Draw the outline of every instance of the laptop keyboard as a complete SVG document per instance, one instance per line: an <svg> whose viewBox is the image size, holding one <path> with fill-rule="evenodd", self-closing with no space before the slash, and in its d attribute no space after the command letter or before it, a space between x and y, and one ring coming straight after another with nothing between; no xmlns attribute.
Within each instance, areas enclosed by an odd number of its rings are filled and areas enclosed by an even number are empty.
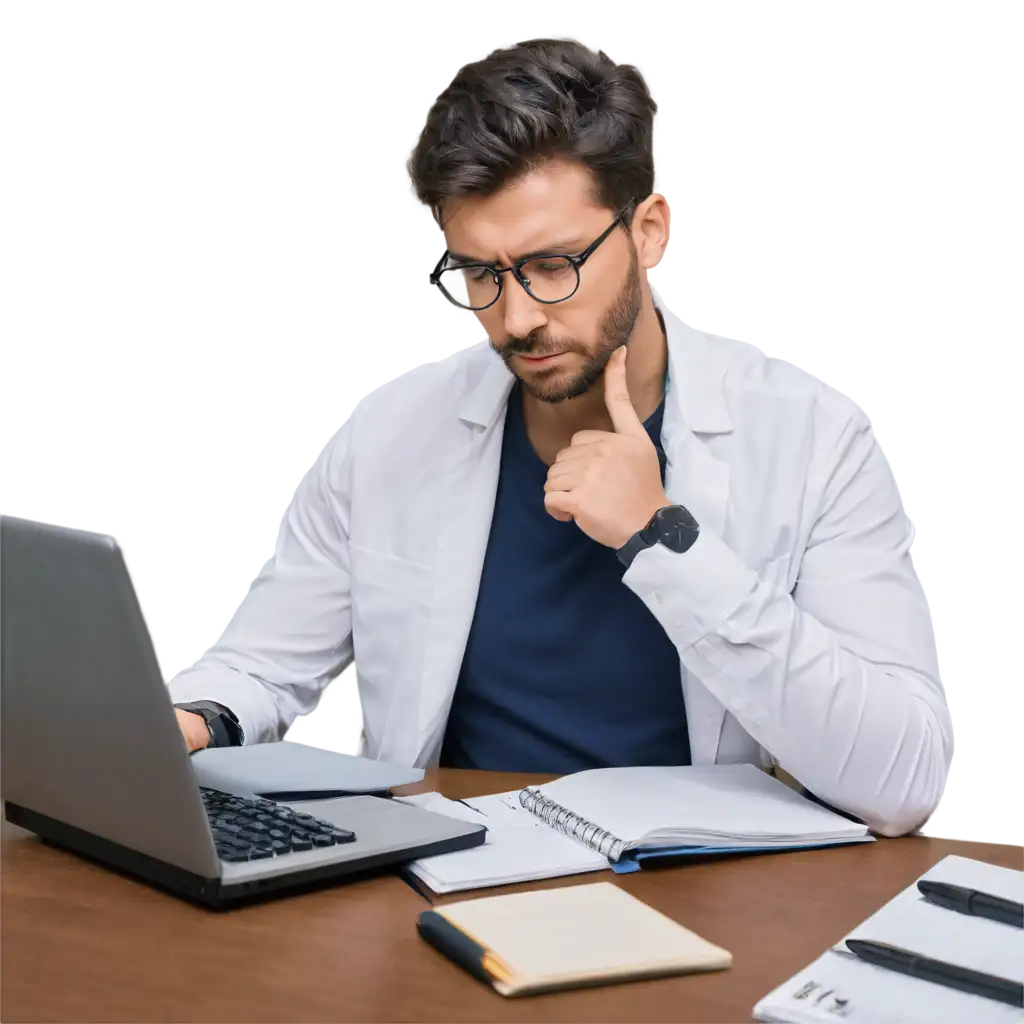
<svg viewBox="0 0 1024 1024"><path fill-rule="evenodd" d="M201 786L200 791L213 834L216 848L221 860L235 862L262 859L297 851L325 848L354 841L356 835L329 822L262 798L251 800Z"/></svg>

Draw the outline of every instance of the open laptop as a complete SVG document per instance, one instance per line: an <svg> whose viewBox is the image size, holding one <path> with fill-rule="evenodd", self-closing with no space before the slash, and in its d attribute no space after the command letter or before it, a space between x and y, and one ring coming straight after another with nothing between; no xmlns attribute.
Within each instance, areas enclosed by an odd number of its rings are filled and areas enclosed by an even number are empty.
<svg viewBox="0 0 1024 1024"><path fill-rule="evenodd" d="M120 548L107 536L0 515L0 784L7 820L43 838L209 906L223 906L239 900L482 844L486 829L376 796L353 796L291 804L199 787Z"/></svg>

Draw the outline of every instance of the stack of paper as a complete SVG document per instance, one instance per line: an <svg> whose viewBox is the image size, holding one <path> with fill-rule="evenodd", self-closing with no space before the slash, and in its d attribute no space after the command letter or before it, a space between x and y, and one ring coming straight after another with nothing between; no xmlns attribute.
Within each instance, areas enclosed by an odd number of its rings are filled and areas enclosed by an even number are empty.
<svg viewBox="0 0 1024 1024"><path fill-rule="evenodd" d="M845 949L845 939L804 970L765 997L754 1007L754 1016L761 1021L818 1024L841 1022L932 1022L942 1024L1020 1024L1024 1016L1019 1008L866 963ZM915 882L847 936L890 944L944 962L1024 983L1024 930L979 917L962 914L930 903L918 892ZM956 856L948 856L925 874L924 878L963 886L1024 903L1024 873Z"/></svg>
<svg viewBox="0 0 1024 1024"><path fill-rule="evenodd" d="M444 893L517 882L564 876L609 868L607 859L546 825L519 805L517 795L513 800L508 793L453 802L435 792L400 799L425 809L469 821L485 824L488 830L484 845L467 850L419 859L406 866L406 870L424 882L433 892Z"/></svg>

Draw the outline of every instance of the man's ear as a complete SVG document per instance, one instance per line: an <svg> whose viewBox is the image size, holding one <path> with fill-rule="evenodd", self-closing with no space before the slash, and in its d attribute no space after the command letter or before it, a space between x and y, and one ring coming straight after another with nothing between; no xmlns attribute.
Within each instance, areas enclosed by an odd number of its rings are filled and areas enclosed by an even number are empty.
<svg viewBox="0 0 1024 1024"><path fill-rule="evenodd" d="M670 209L666 199L662 195L655 193L638 205L633 217L631 228L639 266L645 270L653 268L661 261L668 244L670 232Z"/></svg>

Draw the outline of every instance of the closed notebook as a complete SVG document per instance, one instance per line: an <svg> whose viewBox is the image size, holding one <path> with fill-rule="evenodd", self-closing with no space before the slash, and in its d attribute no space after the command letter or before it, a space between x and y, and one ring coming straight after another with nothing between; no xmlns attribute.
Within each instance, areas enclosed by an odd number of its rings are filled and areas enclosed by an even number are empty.
<svg viewBox="0 0 1024 1024"><path fill-rule="evenodd" d="M709 942L610 883L602 883L466 900L421 913L417 924L421 936L470 973L491 985L503 997L659 976L730 968L733 959L729 952Z"/></svg>
<svg viewBox="0 0 1024 1024"><path fill-rule="evenodd" d="M538 787L452 802L432 793L406 799L434 811L483 823L489 828L486 844L464 853L424 858L408 864L408 871L438 893L612 868L617 874L638 870L646 863L689 856L806 848L872 840L867 827L804 797L752 764L728 765L605 768L574 773Z"/></svg>
<svg viewBox="0 0 1024 1024"><path fill-rule="evenodd" d="M195 752L190 760L199 785L242 795L256 794L279 800L323 799L354 794L386 794L390 788L421 781L425 774L422 770L340 753L291 741L281 741L236 747L208 748Z"/></svg>

